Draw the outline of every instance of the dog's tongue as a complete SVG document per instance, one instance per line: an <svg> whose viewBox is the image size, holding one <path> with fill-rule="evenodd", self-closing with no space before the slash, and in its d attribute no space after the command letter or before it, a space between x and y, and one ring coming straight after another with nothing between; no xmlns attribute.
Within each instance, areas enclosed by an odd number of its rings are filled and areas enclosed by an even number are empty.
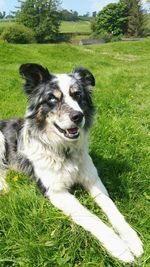
<svg viewBox="0 0 150 267"><path fill-rule="evenodd" d="M78 132L78 128L71 128L69 129L66 130L70 133L68 134L76 134Z"/></svg>

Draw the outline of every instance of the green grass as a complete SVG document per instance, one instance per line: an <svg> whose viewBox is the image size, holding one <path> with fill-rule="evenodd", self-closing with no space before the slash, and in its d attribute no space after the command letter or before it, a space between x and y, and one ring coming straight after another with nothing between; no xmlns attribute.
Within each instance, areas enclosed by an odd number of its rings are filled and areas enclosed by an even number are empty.
<svg viewBox="0 0 150 267"><path fill-rule="evenodd" d="M19 65L26 62L36 62L48 67L51 72L69 72L76 66L80 65L89 68L96 77L96 86L93 92L97 115L90 136L90 152L103 181L107 188L113 200L128 221L138 233L144 244L144 255L138 260L134 266L149 267L148 260L150 254L149 235L149 180L150 169L149 160L149 134L150 126L149 121L150 99L150 39L139 42L113 43L101 45L87 46L74 46L66 44L58 45L15 45L0 43L0 118L7 118L17 116L23 116L26 104L26 100L21 88L22 80L18 74ZM30 182L26 176L16 173L10 170L7 178L11 187L10 192L0 198L0 267L81 267L120 267L124 265L110 256L93 236L75 224L49 203L39 192L34 183ZM73 191L81 202L106 222L106 218L86 192L78 187Z"/></svg>
<svg viewBox="0 0 150 267"><path fill-rule="evenodd" d="M72 22L68 21L62 21L60 28L60 32L65 33L90 33L91 31L90 26L90 22L88 21L79 21L75 22L71 21ZM0 20L0 27L6 27L13 24L15 22L11 21L6 21Z"/></svg>
<svg viewBox="0 0 150 267"><path fill-rule="evenodd" d="M11 25L15 22L11 21L4 21L0 20L0 27L6 27Z"/></svg>
<svg viewBox="0 0 150 267"><path fill-rule="evenodd" d="M90 22L88 21L80 21L74 22L64 21L61 23L60 32L65 33L90 33L91 31L90 26Z"/></svg>

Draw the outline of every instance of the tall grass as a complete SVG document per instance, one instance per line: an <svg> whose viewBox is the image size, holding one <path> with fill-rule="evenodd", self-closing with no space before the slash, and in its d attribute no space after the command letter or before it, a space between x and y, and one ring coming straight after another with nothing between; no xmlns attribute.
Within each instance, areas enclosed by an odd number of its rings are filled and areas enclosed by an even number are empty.
<svg viewBox="0 0 150 267"><path fill-rule="evenodd" d="M55 73L69 72L76 66L85 66L92 71L96 79L96 86L93 92L93 96L96 109L96 115L94 124L90 134L90 152L101 177L115 203L128 221L138 233L144 244L144 255L133 266L147 267L150 250L149 241L149 182L150 166L148 162L149 152L149 132L150 128L149 121L150 99L150 39L139 42L115 43L100 45L89 46L53 45L12 45L0 42L0 118L23 116L26 104L26 99L21 88L22 81L18 74L19 65L26 62L36 62L48 67L50 71ZM11 266L20 267L51 267L55 266L68 267L119 267L124 265L110 256L93 236L75 224L54 207L41 195L36 186L25 175L9 170L7 177L11 190L5 195L0 197L0 267L7 267ZM86 192L76 186L74 193L84 205L107 222L106 218Z"/></svg>

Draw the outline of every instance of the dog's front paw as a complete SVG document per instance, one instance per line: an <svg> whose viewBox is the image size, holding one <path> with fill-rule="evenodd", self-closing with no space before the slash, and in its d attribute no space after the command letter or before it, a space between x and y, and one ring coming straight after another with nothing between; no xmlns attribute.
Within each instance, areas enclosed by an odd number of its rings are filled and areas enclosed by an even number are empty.
<svg viewBox="0 0 150 267"><path fill-rule="evenodd" d="M119 243L116 247L116 245L112 248L110 252L113 256L117 258L121 261L125 263L129 263L134 262L134 257L129 249L124 242L120 242L120 245Z"/></svg>
<svg viewBox="0 0 150 267"><path fill-rule="evenodd" d="M108 237L106 234L106 238L104 243L103 243L109 252L115 257L119 260L125 263L130 263L134 261L134 257L130 250L128 246L119 236L115 234L110 231Z"/></svg>
<svg viewBox="0 0 150 267"><path fill-rule="evenodd" d="M129 228L127 232L126 230L126 233L122 233L121 236L121 237L126 243L131 251L134 255L134 256L139 257L142 255L143 251L143 245L140 239L136 233L132 228Z"/></svg>
<svg viewBox="0 0 150 267"><path fill-rule="evenodd" d="M134 262L134 257L128 248L126 248L126 249L121 251L119 255L118 253L115 257L116 257L121 261L125 263L130 263Z"/></svg>

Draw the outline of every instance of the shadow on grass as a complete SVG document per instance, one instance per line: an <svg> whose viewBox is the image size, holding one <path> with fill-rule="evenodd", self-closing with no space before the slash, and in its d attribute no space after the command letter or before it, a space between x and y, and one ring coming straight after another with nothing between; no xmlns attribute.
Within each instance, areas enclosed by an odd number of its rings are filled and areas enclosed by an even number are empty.
<svg viewBox="0 0 150 267"><path fill-rule="evenodd" d="M110 195L113 199L127 198L129 197L128 192L129 183L129 179L128 175L131 170L131 167L128 162L124 160L112 159L108 159L101 157L94 152L92 150L90 154L91 156L93 161L98 171L98 173L102 181L108 190L108 191Z"/></svg>
<svg viewBox="0 0 150 267"><path fill-rule="evenodd" d="M101 157L94 152L93 151L89 153L98 171L98 173L102 181L106 187L108 191L110 196L113 200L117 200L120 201L120 199L124 199L129 200L129 189L130 183L129 179L129 174L131 171L131 167L128 162L124 160L112 159L106 159L102 157ZM76 184L71 188L70 192L76 196L77 198L81 199L83 194L85 195L83 196L88 196L88 194L82 186L78 184Z"/></svg>

